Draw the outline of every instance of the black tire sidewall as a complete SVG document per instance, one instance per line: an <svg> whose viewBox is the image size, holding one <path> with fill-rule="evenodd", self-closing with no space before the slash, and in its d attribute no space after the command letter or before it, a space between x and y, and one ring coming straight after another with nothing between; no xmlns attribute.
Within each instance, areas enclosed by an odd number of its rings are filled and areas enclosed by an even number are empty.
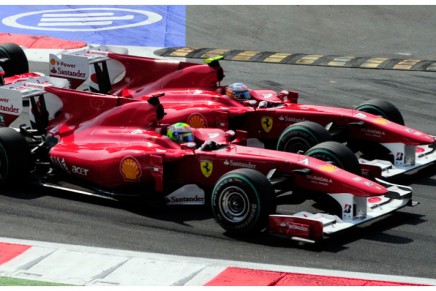
<svg viewBox="0 0 436 291"><path fill-rule="evenodd" d="M367 101L356 107L356 110L382 116L384 118L393 122L403 125L405 125L404 119L401 113L397 107L391 103L387 101L378 99L372 99Z"/></svg>
<svg viewBox="0 0 436 291"><path fill-rule="evenodd" d="M238 169L230 172L222 176L217 182L212 192L211 199L211 205L213 214L217 222L227 231L231 233L253 233L261 231L267 227L268 219L269 214L275 212L275 206L272 186L263 174L257 171L249 169ZM248 213L244 220L240 222L229 221L221 209L222 201L223 197L229 190L233 190L237 193L246 197L248 202L245 206L248 207L246 213ZM265 182L268 181L269 185Z"/></svg>
<svg viewBox="0 0 436 291"><path fill-rule="evenodd" d="M0 57L4 57L8 59L7 61L1 64L1 65L5 72L5 77L27 73L29 72L29 65L28 60L26 55L21 47L13 43L4 43L0 45Z"/></svg>
<svg viewBox="0 0 436 291"><path fill-rule="evenodd" d="M31 157L30 150L24 137L19 133L13 129L9 128L0 128L0 156L1 162L0 167L0 171L3 176L0 180L0 185L8 185L14 182L19 182L23 177L29 173L31 164Z"/></svg>
<svg viewBox="0 0 436 291"><path fill-rule="evenodd" d="M342 144L337 142L331 141L327 141L314 146L305 153L307 155L327 162L331 162L335 165L349 172L359 175L361 175L361 167L356 156L349 148Z"/></svg>
<svg viewBox="0 0 436 291"><path fill-rule="evenodd" d="M312 147L322 142L331 140L331 137L327 130L320 125L312 122L302 122L300 123L294 124L285 129L285 130L280 137L277 146L277 150L296 153L300 151L305 152Z"/></svg>

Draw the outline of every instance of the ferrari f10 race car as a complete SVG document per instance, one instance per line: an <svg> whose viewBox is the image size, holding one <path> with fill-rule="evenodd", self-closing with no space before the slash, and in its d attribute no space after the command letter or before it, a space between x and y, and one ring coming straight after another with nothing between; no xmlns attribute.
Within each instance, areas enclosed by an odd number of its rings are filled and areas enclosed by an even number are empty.
<svg viewBox="0 0 436 291"><path fill-rule="evenodd" d="M226 232L238 234L257 233L265 230L274 235L304 242L316 242L329 235L382 216L406 206L414 206L411 188L386 182L381 180L373 181L351 172L360 170L355 154L343 145L332 141L316 145L305 155L246 146L246 133L242 131L226 131L215 128L193 128L194 140L178 143L168 137L169 126L162 121L166 113L160 101L162 94L140 99L61 88L50 83L54 78L44 77L20 81L0 87L0 98L14 104L18 112L22 112L22 99L28 99L34 126L23 125L18 128L8 127L0 128L0 182L2 186L26 182L42 186L115 199L125 196L139 196L145 203L162 197L169 204L210 204L214 218ZM329 206L327 212L302 211L292 214L277 211L277 206L283 197L299 194ZM186 185L196 185L203 190L202 194L193 194L189 191L174 191ZM329 157L337 163L322 162L321 157ZM17 118L15 113L5 112L9 119Z"/></svg>
<svg viewBox="0 0 436 291"><path fill-rule="evenodd" d="M303 104L298 103L298 93L284 90L279 93L271 90L245 88L244 97L237 99L229 90L230 86L220 84L225 75L219 62L221 57L207 59L205 64L140 57L112 51L109 47L102 47L57 55L50 54L50 75L70 79L73 88L77 88L84 80L88 80L91 91L140 100L147 100L152 94L165 93L160 99L167 113L163 120L168 123L183 121L196 128L213 127L224 129L239 129L247 131L249 138L256 138L263 142L266 148L290 152L305 152L314 145L326 141L333 140L346 144L358 156L363 175L370 178L379 177L387 178L405 173L412 173L436 162L435 137L404 125L402 114L394 105L384 100L374 99L367 101L352 109Z"/></svg>

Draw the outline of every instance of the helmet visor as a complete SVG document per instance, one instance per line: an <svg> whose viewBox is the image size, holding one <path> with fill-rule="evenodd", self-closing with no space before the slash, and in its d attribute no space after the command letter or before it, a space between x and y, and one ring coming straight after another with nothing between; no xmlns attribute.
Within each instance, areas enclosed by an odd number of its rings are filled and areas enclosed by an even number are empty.
<svg viewBox="0 0 436 291"><path fill-rule="evenodd" d="M251 97L249 93L249 91L243 91L241 92L236 92L234 93L236 98L239 99L250 99Z"/></svg>
<svg viewBox="0 0 436 291"><path fill-rule="evenodd" d="M178 134L178 138L179 142L193 142L194 140L194 138L192 132L183 132L185 133L180 133Z"/></svg>

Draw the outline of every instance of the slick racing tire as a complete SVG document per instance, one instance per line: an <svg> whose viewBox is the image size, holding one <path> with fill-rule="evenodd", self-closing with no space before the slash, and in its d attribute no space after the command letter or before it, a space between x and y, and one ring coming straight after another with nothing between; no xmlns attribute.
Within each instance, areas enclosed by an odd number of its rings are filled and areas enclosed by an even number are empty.
<svg viewBox="0 0 436 291"><path fill-rule="evenodd" d="M14 43L5 43L0 45L0 59L6 59L4 62L0 61L0 65L5 72L5 77L27 73L29 72L29 67L28 60L22 48Z"/></svg>
<svg viewBox="0 0 436 291"><path fill-rule="evenodd" d="M229 233L238 234L247 234L258 233L267 227L269 215L276 212L275 193L270 181L263 174L258 171L251 169L242 168L231 171L223 175L216 183L211 196L211 203L213 215L218 224Z"/></svg>
<svg viewBox="0 0 436 291"><path fill-rule="evenodd" d="M18 132L11 128L0 128L0 185L8 186L15 182L22 183L21 180L29 174L31 162L31 153L24 136Z"/></svg>
<svg viewBox="0 0 436 291"><path fill-rule="evenodd" d="M391 103L387 101L378 99L372 99L363 103L356 107L356 111L357 110L373 114L379 116L396 123L401 125L405 125L404 119L401 113L397 107Z"/></svg>
<svg viewBox="0 0 436 291"><path fill-rule="evenodd" d="M286 128L283 132L279 138L277 145L277 150L288 152L297 153L304 153L312 147L319 143L332 140L330 133L324 127L317 123L309 121L303 121L291 125Z"/></svg>
<svg viewBox="0 0 436 291"><path fill-rule="evenodd" d="M354 153L346 146L340 143L333 141L328 141L316 145L310 149L305 153L306 155L325 161L329 162L338 167L354 174L361 175L361 168L358 159Z"/></svg>

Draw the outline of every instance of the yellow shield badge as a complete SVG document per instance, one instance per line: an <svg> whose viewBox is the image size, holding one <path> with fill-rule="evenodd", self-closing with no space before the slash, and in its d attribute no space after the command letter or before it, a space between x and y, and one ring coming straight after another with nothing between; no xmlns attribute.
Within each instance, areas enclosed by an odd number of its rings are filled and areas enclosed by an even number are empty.
<svg viewBox="0 0 436 291"><path fill-rule="evenodd" d="M206 161L201 161L200 164L202 174L207 178L212 174L213 168L213 163L214 162L205 160Z"/></svg>
<svg viewBox="0 0 436 291"><path fill-rule="evenodd" d="M272 117L271 117L265 116L267 117L262 117L261 120L262 128L263 128L265 132L269 132L272 128L273 124L273 120Z"/></svg>

